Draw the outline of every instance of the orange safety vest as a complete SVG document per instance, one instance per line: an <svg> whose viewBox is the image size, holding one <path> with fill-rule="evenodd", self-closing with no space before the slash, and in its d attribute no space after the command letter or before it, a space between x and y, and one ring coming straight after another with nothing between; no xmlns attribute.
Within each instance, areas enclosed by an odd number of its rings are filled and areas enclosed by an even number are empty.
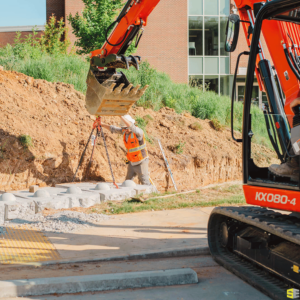
<svg viewBox="0 0 300 300"><path fill-rule="evenodd" d="M124 132L123 137L124 144L127 150L127 159L131 162L138 162L148 157L148 153L146 148L146 144L144 134L143 136L143 140L139 141L136 135L132 132L128 135L128 139L126 142L126 135Z"/></svg>

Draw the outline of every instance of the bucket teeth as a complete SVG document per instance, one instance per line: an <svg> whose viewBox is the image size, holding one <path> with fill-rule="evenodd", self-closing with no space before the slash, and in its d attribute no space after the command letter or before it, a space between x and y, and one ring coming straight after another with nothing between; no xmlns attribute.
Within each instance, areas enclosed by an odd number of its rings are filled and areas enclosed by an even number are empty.
<svg viewBox="0 0 300 300"><path fill-rule="evenodd" d="M98 81L103 77L101 72L100 76L97 72L97 79L94 73L91 70L88 75L87 82L86 107L89 113L93 115L104 116L115 116L124 115L128 113L130 109L139 99L145 92L148 87L147 85L140 89L141 85L138 85L134 87L129 82L124 75L121 80L117 81L114 76L117 76L114 74L108 79L106 79L102 82ZM116 87L117 83L119 85Z"/></svg>
<svg viewBox="0 0 300 300"><path fill-rule="evenodd" d="M116 95L120 94L124 85L126 84L123 83L121 84L114 90L113 94Z"/></svg>
<svg viewBox="0 0 300 300"><path fill-rule="evenodd" d="M137 96L139 98L144 95L145 92L149 86L150 85L147 85L145 86L141 89L138 91Z"/></svg>
<svg viewBox="0 0 300 300"><path fill-rule="evenodd" d="M108 89L107 93L112 93L114 88L116 85L116 83L112 83Z"/></svg>
<svg viewBox="0 0 300 300"><path fill-rule="evenodd" d="M132 97L136 95L138 90L139 89L141 85L138 85L132 89L129 94L129 97Z"/></svg>
<svg viewBox="0 0 300 300"><path fill-rule="evenodd" d="M132 88L134 86L131 84L129 85L125 88L122 90L121 96L127 96Z"/></svg>

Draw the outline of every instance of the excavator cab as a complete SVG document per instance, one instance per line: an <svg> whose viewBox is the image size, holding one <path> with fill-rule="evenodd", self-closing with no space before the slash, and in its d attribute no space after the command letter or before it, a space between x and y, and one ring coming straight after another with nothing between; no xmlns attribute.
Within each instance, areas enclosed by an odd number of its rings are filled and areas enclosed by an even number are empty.
<svg viewBox="0 0 300 300"><path fill-rule="evenodd" d="M275 0L258 3L254 0L235 0L238 15L230 15L228 19L225 48L229 53L235 50L240 29L244 32L249 48L238 55L233 83L231 115L231 126L232 138L237 142L242 144L243 189L247 206L229 207L217 207L212 210L208 224L208 242L211 254L215 261L273 299L282 299L291 298L291 292L300 290L300 180L299 164L300 120L299 107L290 108L290 104L296 99L300 98L300 44L299 17L300 1L288 0ZM237 133L233 130L235 105L235 90L239 61L242 55L249 57L244 89L242 134L237 139ZM264 164L261 159L267 152L273 154L277 165L281 167L296 160L295 172L292 177L274 175L270 170L274 163L271 159ZM252 93L255 82L266 95L267 103L258 109L252 101ZM265 146L258 142L259 137L265 138Z"/></svg>
<svg viewBox="0 0 300 300"><path fill-rule="evenodd" d="M286 99L282 89L281 82L276 71L276 67L271 65L270 60L266 58L260 38L256 47L255 60L248 62L248 69L250 64L254 65L254 72L261 90L265 92L267 100L260 108L262 113L257 113L257 110L253 111L253 104L249 97L252 93L254 78L250 74L246 78L244 101L243 139L236 139L233 131L234 117L235 89L240 58L244 55L249 57L251 51L244 51L238 55L233 82L231 114L231 126L232 138L237 142L248 144L243 149L244 178L245 182L257 185L262 185L272 187L279 187L293 189L299 189L299 174L296 174L291 177L278 176L270 171L265 162L251 151L254 147L257 151L258 143L262 142L265 147L261 147L262 157L265 151L271 148L276 153L277 159L274 156L273 163L281 164L285 163L296 157L296 153L292 147L291 136L290 132L291 128L289 121L292 123L294 115L290 112L285 112L285 105ZM228 18L226 32L225 51L230 52L235 51L238 40L240 28L240 24L244 25L243 29L249 42L252 41L255 21L254 11L259 11L256 4L252 13L249 7L246 11L249 20L241 20L239 15L235 14L231 14ZM285 56L284 49L277 49L276 55L273 59L273 63L278 64L277 59L278 52L281 51L281 55ZM286 74L283 79L287 81ZM289 73L286 69L285 74Z"/></svg>

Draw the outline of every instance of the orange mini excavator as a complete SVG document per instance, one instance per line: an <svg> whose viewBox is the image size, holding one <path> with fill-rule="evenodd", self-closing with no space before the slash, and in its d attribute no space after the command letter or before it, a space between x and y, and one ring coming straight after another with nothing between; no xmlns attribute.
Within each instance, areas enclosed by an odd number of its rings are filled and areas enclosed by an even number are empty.
<svg viewBox="0 0 300 300"><path fill-rule="evenodd" d="M86 106L89 113L94 115L103 116L109 116L125 115L133 104L144 94L148 86L146 86L139 90L140 86L133 87L129 82L124 73L115 71L118 68L128 69L132 65L138 70L141 57L131 55L127 57L124 54L135 38L135 46L137 47L143 34L143 27L147 25L147 19L160 0L129 0L125 5L118 17L109 27L106 32L106 41L101 49L91 52L91 63L87 81ZM111 29L112 31L108 38L108 33Z"/></svg>
<svg viewBox="0 0 300 300"><path fill-rule="evenodd" d="M300 96L300 30L300 0L275 0L264 2L252 0L235 0L238 14L229 15L226 33L225 51L231 52L235 50L241 25L250 49L238 55L233 85L231 116L232 139L242 144L243 166L243 186L246 202L252 206L238 207L217 207L211 213L208 226L208 242L212 256L220 264L274 299L298 298L300 285L300 174L297 167L299 163L300 129L300 114L299 107L290 108L290 103ZM292 160L296 163L296 173L291 176L277 176L251 152L251 146L255 147L254 138L258 131L257 123L261 123L281 164L285 164ZM248 63L244 94L243 126L242 139L234 138L233 124L235 89L239 60L242 55L248 55ZM252 93L255 83L266 94L266 101L261 107L261 117L253 110ZM263 49L262 37L268 49ZM266 149L261 146L261 157ZM265 56L270 53L270 60Z"/></svg>
<svg viewBox="0 0 300 300"><path fill-rule="evenodd" d="M208 242L212 256L220 264L274 299L296 298L300 284L300 180L277 176L270 172L268 167L260 164L260 160L251 153L251 146L255 147L254 143L257 125L261 122L272 146L282 164L292 159L299 162L300 142L300 111L298 106L291 112L290 103L300 96L300 36L299 32L300 16L300 0L275 0L264 2L252 0L235 0L238 13L229 16L227 24L225 50L231 52L235 50L241 24L250 49L239 54L233 83L231 120L232 136L236 142L242 143L244 192L248 207L217 207L211 213L208 225ZM146 88L133 87L122 72L116 72L117 68L139 67L140 57L134 56L125 57L125 51L135 38L138 45L148 16L160 0L129 0L114 23L109 27L114 29L101 49L92 52L91 65L87 80L88 88L86 96L86 105L89 112L95 115L124 115L133 103L141 97ZM239 60L242 55L249 56L245 87L242 140L234 137L233 125L235 89ZM261 112L261 120L257 114L252 115L252 92L256 79L261 91L265 92L267 100ZM260 39L263 34L272 61L267 59Z"/></svg>

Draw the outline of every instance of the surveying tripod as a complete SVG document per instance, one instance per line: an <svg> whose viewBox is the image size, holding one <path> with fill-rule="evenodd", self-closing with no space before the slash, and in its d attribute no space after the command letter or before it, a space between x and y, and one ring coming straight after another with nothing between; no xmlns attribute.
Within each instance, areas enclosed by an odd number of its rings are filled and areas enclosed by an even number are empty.
<svg viewBox="0 0 300 300"><path fill-rule="evenodd" d="M103 129L101 123L101 118L99 115L94 122L93 127L88 140L86 144L85 148L81 156L80 160L73 178L72 183L75 179L78 171L83 161L87 148L87 147L96 128L96 136L94 140L93 147L91 155L86 174L86 177L88 177L91 164L93 156L96 143L97 137L101 135L102 137L109 165L111 174L113 180L113 184L115 185L117 189L119 188L115 181L110 159L108 151L104 134Z"/></svg>

